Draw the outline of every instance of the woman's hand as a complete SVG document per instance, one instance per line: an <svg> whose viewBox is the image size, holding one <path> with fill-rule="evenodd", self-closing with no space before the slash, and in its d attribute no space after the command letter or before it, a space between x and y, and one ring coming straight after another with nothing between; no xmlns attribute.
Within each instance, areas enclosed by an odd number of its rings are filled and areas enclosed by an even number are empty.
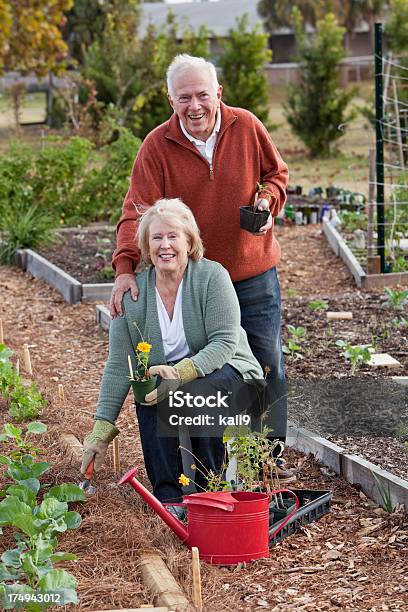
<svg viewBox="0 0 408 612"><path fill-rule="evenodd" d="M170 391L176 391L181 383L180 375L175 367L166 365L160 365L156 366L151 366L149 369L150 376L154 376L159 375L162 379L162 380L158 388L153 390L152 392L146 395L143 405L153 405L158 403L168 397Z"/></svg>
<svg viewBox="0 0 408 612"><path fill-rule="evenodd" d="M163 365L153 366L149 368L149 373L151 376L156 375L160 375L163 379L158 388L146 395L144 405L152 405L160 402L167 398L170 392L175 392L180 386L188 383L196 379L198 375L196 368L192 360L188 358L184 358L174 366Z"/></svg>
<svg viewBox="0 0 408 612"><path fill-rule="evenodd" d="M98 471L104 462L109 444L119 433L118 429L108 421L100 420L96 420L92 432L88 433L84 440L83 447L83 451L84 453L81 468L81 473L85 474L90 463L94 460L94 467L95 471Z"/></svg>

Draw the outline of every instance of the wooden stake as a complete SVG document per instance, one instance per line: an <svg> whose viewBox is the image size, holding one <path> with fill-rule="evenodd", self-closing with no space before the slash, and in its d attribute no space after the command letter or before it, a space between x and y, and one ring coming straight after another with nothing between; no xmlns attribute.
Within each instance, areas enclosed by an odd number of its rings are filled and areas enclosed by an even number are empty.
<svg viewBox="0 0 408 612"><path fill-rule="evenodd" d="M20 361L18 358L16 361L16 372L18 376L20 372Z"/></svg>
<svg viewBox="0 0 408 612"><path fill-rule="evenodd" d="M3 322L1 318L0 321L0 344L4 344L4 337L3 326Z"/></svg>
<svg viewBox="0 0 408 612"><path fill-rule="evenodd" d="M132 366L131 359L130 355L128 355L128 363L130 374L130 379L133 380L133 370Z"/></svg>
<svg viewBox="0 0 408 612"><path fill-rule="evenodd" d="M353 313L349 311L345 311L331 312L328 311L326 314L328 320L351 320L353 317Z"/></svg>
<svg viewBox="0 0 408 612"><path fill-rule="evenodd" d="M33 374L29 349L28 344L24 344L23 347L23 353L24 367L28 374L31 375Z"/></svg>
<svg viewBox="0 0 408 612"><path fill-rule="evenodd" d="M58 395L61 402L63 402L65 401L65 397L64 388L62 384L59 384L58 387Z"/></svg>
<svg viewBox="0 0 408 612"><path fill-rule="evenodd" d="M368 218L367 235L367 254L368 258L375 256L376 254L374 250L373 238L374 228L374 217L375 195L376 166L376 154L374 149L369 149L369 176L368 195L367 210L366 210Z"/></svg>
<svg viewBox="0 0 408 612"><path fill-rule="evenodd" d="M120 458L119 441L117 437L113 440L113 460L115 474L120 472Z"/></svg>
<svg viewBox="0 0 408 612"><path fill-rule="evenodd" d="M202 611L202 602L201 581L199 551L198 547L192 547L192 562L193 584L193 602L198 611Z"/></svg>

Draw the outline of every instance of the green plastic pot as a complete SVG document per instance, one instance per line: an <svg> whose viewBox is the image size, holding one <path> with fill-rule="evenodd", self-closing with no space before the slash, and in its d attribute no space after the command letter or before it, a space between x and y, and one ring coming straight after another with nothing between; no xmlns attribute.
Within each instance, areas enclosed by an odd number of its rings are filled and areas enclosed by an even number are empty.
<svg viewBox="0 0 408 612"><path fill-rule="evenodd" d="M136 402L141 403L145 401L145 396L156 388L157 377L155 376L145 381L131 381L134 397Z"/></svg>

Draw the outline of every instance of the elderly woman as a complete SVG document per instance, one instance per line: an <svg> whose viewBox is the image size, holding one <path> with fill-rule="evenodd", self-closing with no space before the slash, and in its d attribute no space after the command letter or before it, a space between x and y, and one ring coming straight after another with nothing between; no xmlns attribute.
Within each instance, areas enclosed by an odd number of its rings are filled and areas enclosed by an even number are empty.
<svg viewBox="0 0 408 612"><path fill-rule="evenodd" d="M146 469L154 494L160 501L169 503L181 501L182 490L178 480L181 470L178 438L157 436L157 415L160 405L156 406L166 395L166 382L174 390L198 378L205 378L212 386L223 388L224 381L252 381L262 379L262 370L250 350L244 330L240 326L240 310L238 300L228 273L220 264L203 258L203 247L196 222L190 209L178 199L161 199L142 216L137 234L144 270L138 274L139 298L134 302L128 292L124 299L124 316L115 318L110 327L109 355L104 371L93 431L84 440L84 458L81 469L83 473L94 458L97 471L103 462L109 444L119 432L115 424L130 387L127 356L134 355L134 348L142 339L152 344L149 374L158 375L164 380L157 389L146 396L145 403L136 405L137 415ZM224 457L224 445L221 437L195 437L191 439L193 456L204 466L195 476L195 483L205 488L205 470L221 473Z"/></svg>

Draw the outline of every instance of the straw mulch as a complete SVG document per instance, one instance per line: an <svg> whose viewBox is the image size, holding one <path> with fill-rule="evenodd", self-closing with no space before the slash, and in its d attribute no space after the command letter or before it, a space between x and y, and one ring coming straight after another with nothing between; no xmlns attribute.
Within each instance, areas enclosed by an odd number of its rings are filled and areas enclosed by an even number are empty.
<svg viewBox="0 0 408 612"><path fill-rule="evenodd" d="M331 513L273 548L270 559L257 561L244 567L222 568L202 564L202 587L205 611L288 610L406 610L408 606L408 519L400 513L389 516L349 485L308 458L290 452L290 463L298 465L301 476L299 487L334 490L334 501ZM50 402L41 418L49 427L41 442L46 458L54 463L46 482L80 481L79 466L72 462L58 442L61 432L72 433L81 439L91 427L103 365L107 352L107 336L96 327L93 305L68 305L48 286L16 269L0 268L0 316L4 322L6 343L21 357L23 342L30 343L35 378ZM64 565L77 577L81 604L72 610L93 610L131 608L153 602L139 578L138 559L140 551L153 548L161 553L172 573L190 598L192 581L189 552L143 503L129 486L118 487L110 455L97 480L97 493L84 504L76 504L83 518L81 528L60 537L60 549L78 554L78 562ZM119 420L122 473L134 465L140 465L141 479L146 482L132 403L128 398ZM57 392L59 382L64 385L66 400L61 404ZM0 413L1 422L8 420L3 404Z"/></svg>

